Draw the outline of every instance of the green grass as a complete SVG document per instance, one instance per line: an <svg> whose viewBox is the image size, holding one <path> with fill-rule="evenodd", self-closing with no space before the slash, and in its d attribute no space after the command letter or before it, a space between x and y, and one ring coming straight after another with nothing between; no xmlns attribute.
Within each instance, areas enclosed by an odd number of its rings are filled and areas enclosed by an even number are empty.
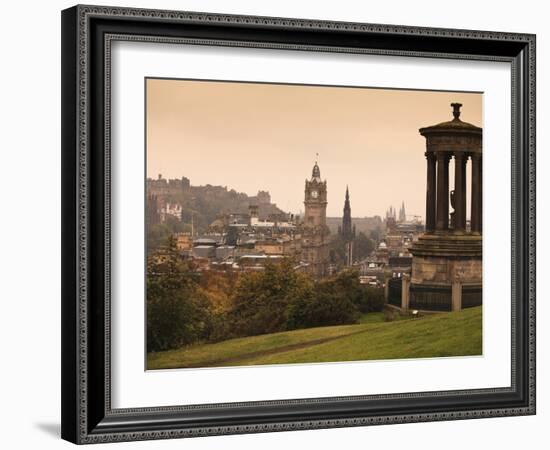
<svg viewBox="0 0 550 450"><path fill-rule="evenodd" d="M196 367L212 367L231 366L346 361L478 355L482 354L481 306L454 313L438 314L415 319L384 322L383 313L373 313L363 316L358 325L334 326L292 331L230 340L214 344L195 345L175 350L148 354L148 369L157 369Z"/></svg>
<svg viewBox="0 0 550 450"><path fill-rule="evenodd" d="M360 324L373 323L378 323L385 322L385 316L383 312L370 312L372 313L365 314L360 317L359 322ZM395 321L411 319L411 316L403 315L396 313L393 316Z"/></svg>

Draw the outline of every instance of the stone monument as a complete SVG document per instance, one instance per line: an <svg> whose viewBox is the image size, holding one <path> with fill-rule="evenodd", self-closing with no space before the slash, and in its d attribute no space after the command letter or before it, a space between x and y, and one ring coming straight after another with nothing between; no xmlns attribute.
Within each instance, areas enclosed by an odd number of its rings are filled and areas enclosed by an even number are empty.
<svg viewBox="0 0 550 450"><path fill-rule="evenodd" d="M408 306L411 309L445 311L458 310L467 307L480 305L482 301L482 128L462 121L460 117L461 103L452 103L454 120L419 129L420 134L426 138L427 180L426 201L426 221L425 232L411 248L413 257ZM471 196L470 227L467 226L466 195L466 170L468 161L471 161ZM451 198L449 191L449 162L454 157L454 189L452 195L453 212L449 214L449 205Z"/></svg>

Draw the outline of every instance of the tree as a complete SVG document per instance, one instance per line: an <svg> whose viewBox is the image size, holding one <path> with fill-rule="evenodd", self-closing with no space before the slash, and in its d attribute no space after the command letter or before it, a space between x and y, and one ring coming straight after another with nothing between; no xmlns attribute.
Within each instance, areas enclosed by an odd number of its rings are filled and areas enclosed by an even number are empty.
<svg viewBox="0 0 550 450"><path fill-rule="evenodd" d="M380 226L375 227L377 228L371 230L369 234L369 238L376 243L377 243L382 239L383 235L383 234L382 230Z"/></svg>
<svg viewBox="0 0 550 450"><path fill-rule="evenodd" d="M311 296L312 282L307 275L294 271L292 260L286 260L277 264L267 264L264 271L244 273L236 284L233 300L233 310L227 315L234 336L246 336L277 332L287 329L287 321L288 313L291 303L300 303Z"/></svg>
<svg viewBox="0 0 550 450"><path fill-rule="evenodd" d="M385 303L384 292L383 288L381 288L370 286L364 286L362 295L360 301L358 305L359 310L363 313L378 312L382 311Z"/></svg>
<svg viewBox="0 0 550 450"><path fill-rule="evenodd" d="M361 231L352 241L353 247L353 258L355 262L363 259L370 255L373 250L374 250L375 246L374 242L370 239ZM342 235L339 234L334 237L330 243L329 254L331 263L342 265L346 260L346 241Z"/></svg>
<svg viewBox="0 0 550 450"><path fill-rule="evenodd" d="M154 253L162 247L166 245L166 243L172 234L182 232L190 232L190 225L183 223L178 218L171 216L167 216L165 222L152 225L147 228L147 250L148 254Z"/></svg>
<svg viewBox="0 0 550 450"><path fill-rule="evenodd" d="M287 328L291 329L356 323L359 317L359 310L357 306L360 302L363 292L359 279L357 270L346 270L339 273L336 277L318 282L313 289L307 296L303 296L298 300L291 302L287 316Z"/></svg>
<svg viewBox="0 0 550 450"><path fill-rule="evenodd" d="M341 234L338 234L333 236L330 242L329 247L329 254L330 262L337 265L341 265L344 263L346 254L345 249L346 242Z"/></svg>
<svg viewBox="0 0 550 450"><path fill-rule="evenodd" d="M370 286L361 285L358 271L353 269L341 271L332 282L334 285L334 291L342 294L352 302L360 312L364 313L382 311L385 302L383 289Z"/></svg>
<svg viewBox="0 0 550 450"><path fill-rule="evenodd" d="M372 239L370 239L361 231L355 238L353 242L354 248L354 260L361 260L365 258L371 254L375 247L375 244Z"/></svg>
<svg viewBox="0 0 550 450"><path fill-rule="evenodd" d="M328 282L334 286L329 289L341 293L348 298L355 304L362 294L362 285L360 284L359 273L357 269L347 269L338 273L334 279Z"/></svg>
<svg viewBox="0 0 550 450"><path fill-rule="evenodd" d="M197 276L187 262L183 261L178 253L175 239L170 237L167 247L149 256L147 268L147 351L159 351L179 347L206 338L211 328L209 322L210 317L207 297L199 288Z"/></svg>

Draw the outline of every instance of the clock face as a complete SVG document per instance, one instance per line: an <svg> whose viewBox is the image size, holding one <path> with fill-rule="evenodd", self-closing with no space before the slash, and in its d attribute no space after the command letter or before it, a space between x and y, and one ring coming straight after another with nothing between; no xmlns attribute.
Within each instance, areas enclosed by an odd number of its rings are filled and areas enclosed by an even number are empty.
<svg viewBox="0 0 550 450"><path fill-rule="evenodd" d="M318 192L316 190L312 190L314 191L311 191L311 197L315 199L318 197Z"/></svg>

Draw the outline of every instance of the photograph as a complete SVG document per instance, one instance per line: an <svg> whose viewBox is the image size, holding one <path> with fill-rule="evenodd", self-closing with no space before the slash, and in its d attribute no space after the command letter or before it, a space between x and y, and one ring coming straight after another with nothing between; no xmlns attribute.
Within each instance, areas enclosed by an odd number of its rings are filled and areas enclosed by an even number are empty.
<svg viewBox="0 0 550 450"><path fill-rule="evenodd" d="M370 86L341 86L147 77L144 81L145 99L144 199L145 215L145 370L253 366L483 356L482 175L483 92L416 90Z"/></svg>

